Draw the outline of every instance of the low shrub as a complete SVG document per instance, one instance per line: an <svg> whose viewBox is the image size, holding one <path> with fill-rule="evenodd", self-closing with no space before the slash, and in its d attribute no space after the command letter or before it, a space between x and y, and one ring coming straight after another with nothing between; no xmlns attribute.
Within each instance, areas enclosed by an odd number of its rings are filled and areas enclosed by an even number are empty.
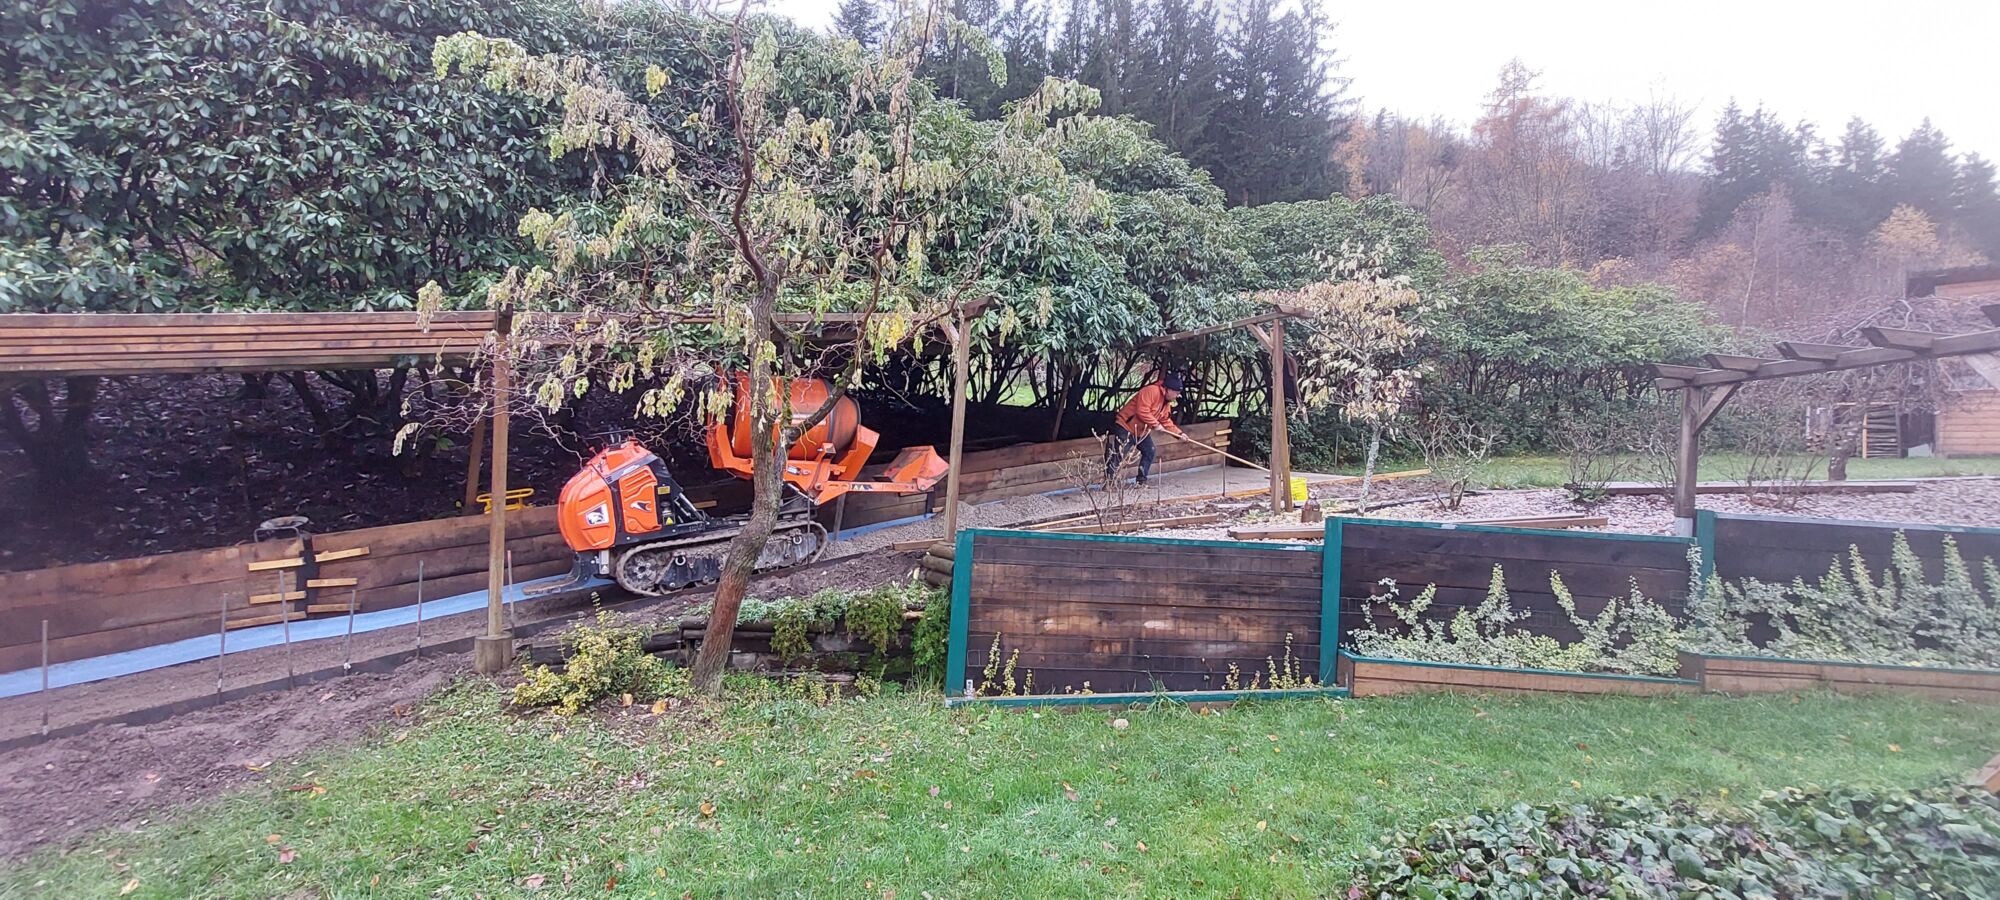
<svg viewBox="0 0 2000 900"><path fill-rule="evenodd" d="M604 699L630 694L639 701L687 693L687 674L641 649L644 639L653 629L631 623L610 611L600 611L594 623L580 623L565 630L561 639L567 650L565 665L560 669L530 663L524 667L524 680L514 687L513 704L530 707L549 707L562 714L573 715Z"/></svg>
<svg viewBox="0 0 2000 900"><path fill-rule="evenodd" d="M1644 596L1634 581L1627 598L1610 600L1595 618L1581 616L1571 593L1557 572L1550 572L1550 591L1581 637L1570 644L1514 627L1529 614L1515 610L1505 585L1503 567L1494 565L1487 594L1476 609L1460 609L1447 621L1426 616L1436 600L1437 587L1431 584L1407 604L1394 602L1399 590L1392 580L1381 581L1387 595L1372 597L1364 609L1366 627L1353 633L1350 639L1356 653L1366 656L1420 661L1619 674L1673 675L1678 669L1678 651L1684 640L1680 621L1662 606ZM1377 628L1372 606L1386 599L1401 627Z"/></svg>
<svg viewBox="0 0 2000 900"><path fill-rule="evenodd" d="M940 590L915 579L906 582L886 584L863 592L829 588L804 598L788 598L771 601L745 601L740 614L741 621L769 622L773 627L772 649L786 663L804 659L812 653L810 634L843 626L847 634L869 644L880 670L904 622L905 611L943 607Z"/></svg>
<svg viewBox="0 0 2000 900"><path fill-rule="evenodd" d="M1692 649L1719 654L1762 655L1889 664L2000 667L2000 572L1991 558L1983 560L1977 580L1950 536L1944 536L1938 579L1932 581L1903 531L1893 537L1890 565L1877 574L1853 545L1845 558L1836 558L1817 582L1797 578L1787 585L1746 578L1732 585L1713 578L1697 592L1690 605L1696 625L1691 631ZM1750 635L1762 624L1774 635L1755 643Z"/></svg>
<svg viewBox="0 0 2000 900"><path fill-rule="evenodd" d="M1435 822L1412 833L1397 832L1361 861L1350 897L1941 897L1967 898L2000 896L2000 799L1963 788L1884 792L1787 788L1737 808L1713 809L1684 799L1616 798L1571 805L1526 805Z"/></svg>

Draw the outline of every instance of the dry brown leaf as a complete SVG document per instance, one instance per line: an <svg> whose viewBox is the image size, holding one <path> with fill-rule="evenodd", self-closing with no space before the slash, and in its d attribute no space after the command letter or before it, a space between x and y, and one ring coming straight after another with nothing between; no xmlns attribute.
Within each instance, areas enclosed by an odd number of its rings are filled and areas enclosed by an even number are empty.
<svg viewBox="0 0 2000 900"><path fill-rule="evenodd" d="M280 843L282 839L281 835L276 833L272 833L267 835L265 839L268 844L274 845Z"/></svg>
<svg viewBox="0 0 2000 900"><path fill-rule="evenodd" d="M1136 847L1139 852L1144 853L1148 851L1148 845L1142 840L1136 841Z"/></svg>
<svg viewBox="0 0 2000 900"><path fill-rule="evenodd" d="M530 889L539 889L546 882L546 875L539 873L528 875L523 881L523 885Z"/></svg>
<svg viewBox="0 0 2000 900"><path fill-rule="evenodd" d="M704 817L711 817L715 814L717 807L712 801L704 801L701 803L699 808L700 814Z"/></svg>
<svg viewBox="0 0 2000 900"><path fill-rule="evenodd" d="M1262 832L1268 829L1268 822L1265 820L1261 820L1257 822L1255 827L1257 831Z"/></svg>
<svg viewBox="0 0 2000 900"><path fill-rule="evenodd" d="M290 864L297 858L297 851L289 846L281 850L278 857L279 864Z"/></svg>
<svg viewBox="0 0 2000 900"><path fill-rule="evenodd" d="M628 692L621 694L621 706L625 707L629 707L633 705L635 701L634 695Z"/></svg>
<svg viewBox="0 0 2000 900"><path fill-rule="evenodd" d="M134 891L139 887L141 882L138 878L132 878L125 883L119 892L120 896L128 895Z"/></svg>
<svg viewBox="0 0 2000 900"><path fill-rule="evenodd" d="M654 701L651 707L651 713L656 716L662 715L666 712L667 706L665 699Z"/></svg>

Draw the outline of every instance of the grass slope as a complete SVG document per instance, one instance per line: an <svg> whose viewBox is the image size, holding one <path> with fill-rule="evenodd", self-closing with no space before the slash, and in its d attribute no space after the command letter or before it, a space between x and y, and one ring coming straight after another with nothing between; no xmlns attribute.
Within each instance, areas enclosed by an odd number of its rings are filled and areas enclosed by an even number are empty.
<svg viewBox="0 0 2000 900"><path fill-rule="evenodd" d="M654 720L641 705L596 720L506 716L494 688L466 684L443 694L413 729L284 768L263 787L64 851L49 850L0 872L0 894L11 896L290 896L294 897L575 895L740 896L1079 896L1300 895L1338 892L1347 884L1352 856L1388 829L1489 806L1635 793L1697 793L1722 803L1762 788L1810 782L1913 786L1960 774L1990 757L2000 733L2000 709L1883 698L1421 698L1261 703L1203 715L1172 707L1126 712L944 711L933 694L818 706L792 699L740 699L696 722L678 711Z"/></svg>

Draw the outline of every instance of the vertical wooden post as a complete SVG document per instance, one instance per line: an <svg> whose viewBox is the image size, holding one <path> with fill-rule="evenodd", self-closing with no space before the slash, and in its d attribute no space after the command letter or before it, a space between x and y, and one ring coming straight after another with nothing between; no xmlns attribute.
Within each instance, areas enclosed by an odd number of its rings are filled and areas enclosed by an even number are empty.
<svg viewBox="0 0 2000 900"><path fill-rule="evenodd" d="M957 312L951 336L953 341L953 395L945 507L944 540L952 540L956 537L960 490L961 461L969 374L969 329L961 307Z"/></svg>
<svg viewBox="0 0 2000 900"><path fill-rule="evenodd" d="M506 497L508 489L509 349L511 314L503 310L497 317L492 366L492 396L490 485L491 507L489 527L487 633L475 641L475 670L482 674L493 674L506 669L513 656L512 638L506 629L504 602L506 533Z"/></svg>
<svg viewBox="0 0 2000 900"><path fill-rule="evenodd" d="M1697 489L1699 446L1703 397L1705 393L1702 389L1690 386L1681 391L1680 431L1677 452L1673 497L1675 534L1681 536L1693 536Z"/></svg>
<svg viewBox="0 0 2000 900"><path fill-rule="evenodd" d="M1269 333L1271 396L1271 430L1270 476L1272 508L1273 512L1286 512L1292 508L1289 485L1290 477L1289 443L1285 393L1284 322L1282 318L1272 322Z"/></svg>
<svg viewBox="0 0 2000 900"><path fill-rule="evenodd" d="M477 502L480 474L485 451L487 427L486 419L482 416L475 421L470 438L468 463L460 515L472 515Z"/></svg>

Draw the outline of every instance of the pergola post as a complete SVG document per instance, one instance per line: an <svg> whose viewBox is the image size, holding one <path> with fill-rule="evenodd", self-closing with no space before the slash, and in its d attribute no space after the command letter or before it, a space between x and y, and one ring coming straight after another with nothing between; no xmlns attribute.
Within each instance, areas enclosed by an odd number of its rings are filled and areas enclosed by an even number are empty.
<svg viewBox="0 0 2000 900"><path fill-rule="evenodd" d="M1272 322L1269 330L1271 413L1270 491L1273 511L1282 513L1291 510L1289 443L1285 390L1284 321L1280 319Z"/></svg>
<svg viewBox="0 0 2000 900"><path fill-rule="evenodd" d="M504 670L511 664L514 654L512 635L507 629L504 604L508 475L508 442L510 365L508 345L512 316L504 310L496 320L495 341L491 365L492 406L490 432L491 453L487 623L486 635L475 639L474 665L477 672L490 675Z"/></svg>
<svg viewBox="0 0 2000 900"><path fill-rule="evenodd" d="M1693 537L1697 495L1700 434L1738 387L1734 382L1705 387L1690 386L1681 391L1680 431L1676 460L1673 500L1676 536Z"/></svg>
<svg viewBox="0 0 2000 900"><path fill-rule="evenodd" d="M486 450L487 421L485 417L479 417L473 422L469 445L468 460L460 515L470 515L477 502L479 479Z"/></svg>
<svg viewBox="0 0 2000 900"><path fill-rule="evenodd" d="M947 483L945 505L944 540L949 541L955 539L957 533L960 490L961 463L969 374L969 329L963 308L959 308L949 334L953 342L953 371L952 420L950 429Z"/></svg>

